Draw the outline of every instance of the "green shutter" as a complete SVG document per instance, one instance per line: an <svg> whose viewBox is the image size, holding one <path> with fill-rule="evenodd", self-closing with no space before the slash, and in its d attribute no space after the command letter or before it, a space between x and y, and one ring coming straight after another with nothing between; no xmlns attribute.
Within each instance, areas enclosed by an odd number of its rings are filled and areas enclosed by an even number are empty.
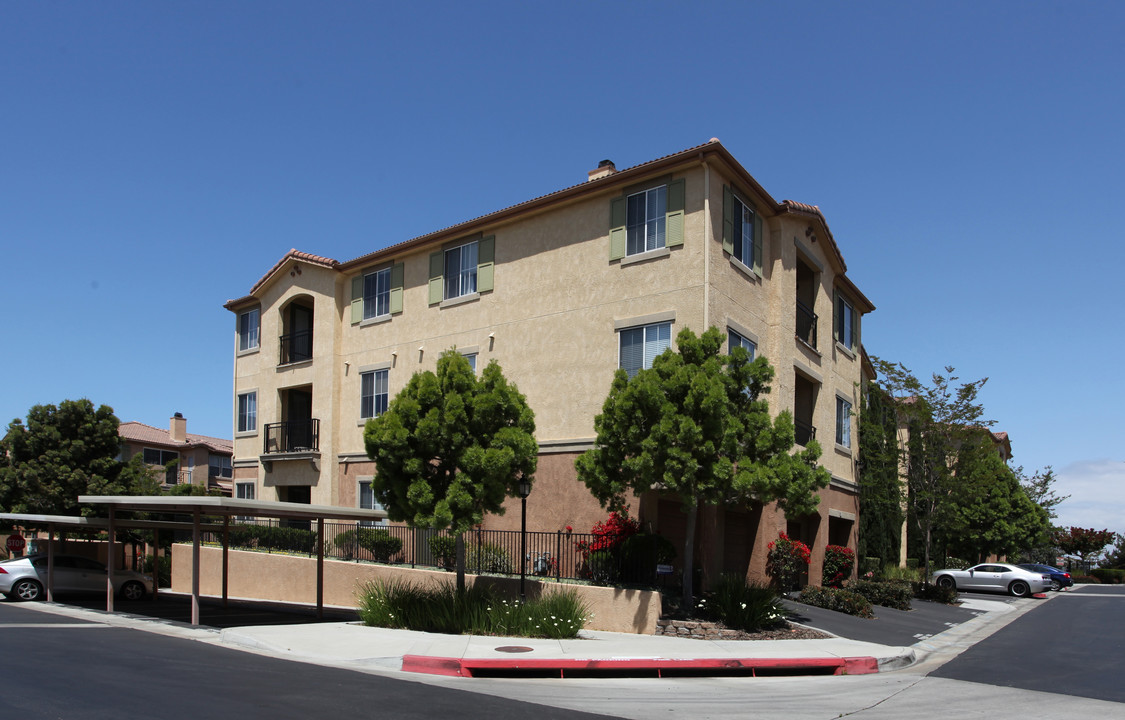
<svg viewBox="0 0 1125 720"><path fill-rule="evenodd" d="M481 239L478 243L477 290L477 292L493 291L494 283L494 254L495 238L493 234Z"/></svg>
<svg viewBox="0 0 1125 720"><path fill-rule="evenodd" d="M401 313L403 309L404 275L404 263L396 263L391 267L390 282L389 305L389 310L391 314Z"/></svg>
<svg viewBox="0 0 1125 720"><path fill-rule="evenodd" d="M431 254L429 258L429 294L428 303L431 305L439 303L443 300L444 289L443 288L443 278L444 252L440 250Z"/></svg>
<svg viewBox="0 0 1125 720"><path fill-rule="evenodd" d="M352 279L351 286L351 323L354 324L361 322L363 318L363 298L364 276L360 275Z"/></svg>
<svg viewBox="0 0 1125 720"><path fill-rule="evenodd" d="M854 304L850 310L852 317L852 326L851 349L856 352L858 352L860 343L859 338L859 329L860 315Z"/></svg>
<svg viewBox="0 0 1125 720"><path fill-rule="evenodd" d="M761 276L764 262L763 243L763 222L760 213L754 210L753 261L752 269Z"/></svg>
<svg viewBox="0 0 1125 720"><path fill-rule="evenodd" d="M722 246L724 251L731 255L734 255L734 249L733 236L735 201L733 194L729 186L723 185L723 214L722 237Z"/></svg>
<svg viewBox="0 0 1125 720"><path fill-rule="evenodd" d="M667 189L666 212L666 233L665 237L666 247L683 246L684 240L685 180L679 179L668 184Z"/></svg>
<svg viewBox="0 0 1125 720"><path fill-rule="evenodd" d="M611 199L610 260L624 258L626 253L626 198L622 196Z"/></svg>

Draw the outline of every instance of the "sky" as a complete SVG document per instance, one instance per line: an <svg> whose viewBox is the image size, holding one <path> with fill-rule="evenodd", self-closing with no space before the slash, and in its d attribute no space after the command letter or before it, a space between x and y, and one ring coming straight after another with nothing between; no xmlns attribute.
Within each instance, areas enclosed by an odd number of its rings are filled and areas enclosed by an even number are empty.
<svg viewBox="0 0 1125 720"><path fill-rule="evenodd" d="M81 397L112 407L119 418L165 428L172 413L183 412L192 433L231 437L234 317L222 303L241 296L291 248L344 261L583 181L602 158L622 169L718 138L773 197L819 205L848 264L848 275L878 308L862 324L868 354L903 364L922 379L951 365L963 382L988 377L980 398L995 430L1010 433L1015 463L1030 472L1052 465L1058 477L1059 523L1125 532L1124 372L1125 336L1116 281L1125 265L1122 159L1125 155L1125 2L959 2L377 2L207 1L172 3L67 1L0 4L0 244L6 264L0 299L9 310L0 355L0 420L22 419L33 405Z"/></svg>

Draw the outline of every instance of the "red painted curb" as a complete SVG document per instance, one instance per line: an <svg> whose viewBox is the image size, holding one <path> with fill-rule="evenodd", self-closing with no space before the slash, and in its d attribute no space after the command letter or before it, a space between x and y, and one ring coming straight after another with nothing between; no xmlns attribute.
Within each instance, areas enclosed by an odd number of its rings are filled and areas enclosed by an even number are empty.
<svg viewBox="0 0 1125 720"><path fill-rule="evenodd" d="M566 672L588 674L655 673L659 678L663 671L695 671L702 675L708 670L715 670L717 674L734 671L769 674L797 674L803 669L812 674L853 675L878 673L878 661L873 657L780 659L776 658L760 659L701 658L680 660L658 658L614 659L606 660L506 658L484 659L446 658L411 655L405 655L402 666L403 671L451 676L473 677L479 674L493 674L499 672L517 674L521 672L541 674L545 672L558 672L559 677L566 677Z"/></svg>

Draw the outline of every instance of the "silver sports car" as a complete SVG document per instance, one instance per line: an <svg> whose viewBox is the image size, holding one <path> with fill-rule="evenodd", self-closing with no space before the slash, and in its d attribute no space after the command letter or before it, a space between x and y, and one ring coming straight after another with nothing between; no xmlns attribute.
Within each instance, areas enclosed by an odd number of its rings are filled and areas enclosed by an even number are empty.
<svg viewBox="0 0 1125 720"><path fill-rule="evenodd" d="M1010 593L1015 596L1021 597L1044 592L1052 587L1049 575L1029 571L1009 563L985 563L971 567L967 570L947 569L939 570L934 573L932 582L940 587L962 590Z"/></svg>
<svg viewBox="0 0 1125 720"><path fill-rule="evenodd" d="M0 591L10 599L28 601L45 599L48 570L48 557L43 554L0 562ZM54 591L60 593L105 592L107 571L106 566L100 562L84 557L58 554L54 556ZM117 594L128 600L140 600L152 591L152 577L128 570L114 570L114 587Z"/></svg>

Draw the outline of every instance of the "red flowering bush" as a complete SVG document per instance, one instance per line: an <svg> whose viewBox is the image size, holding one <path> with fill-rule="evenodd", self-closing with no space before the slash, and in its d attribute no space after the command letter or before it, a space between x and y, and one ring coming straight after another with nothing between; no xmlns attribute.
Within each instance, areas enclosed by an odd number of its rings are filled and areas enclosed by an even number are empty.
<svg viewBox="0 0 1125 720"><path fill-rule="evenodd" d="M811 553L807 545L802 542L790 539L786 533L782 532L776 541L769 543L767 558L767 572L780 590L784 592L797 588L800 576L811 560Z"/></svg>
<svg viewBox="0 0 1125 720"><path fill-rule="evenodd" d="M595 523L591 531L593 537L589 540L575 540L575 547L581 555L581 576L592 579L596 582L604 584L613 581L619 573L620 549L626 540L639 532L640 524L638 520L629 517L626 511L619 512L613 511L606 520Z"/></svg>
<svg viewBox="0 0 1125 720"><path fill-rule="evenodd" d="M842 588L844 582L851 576L855 563L855 552L848 547L836 545L828 545L825 550L822 585L828 587Z"/></svg>

